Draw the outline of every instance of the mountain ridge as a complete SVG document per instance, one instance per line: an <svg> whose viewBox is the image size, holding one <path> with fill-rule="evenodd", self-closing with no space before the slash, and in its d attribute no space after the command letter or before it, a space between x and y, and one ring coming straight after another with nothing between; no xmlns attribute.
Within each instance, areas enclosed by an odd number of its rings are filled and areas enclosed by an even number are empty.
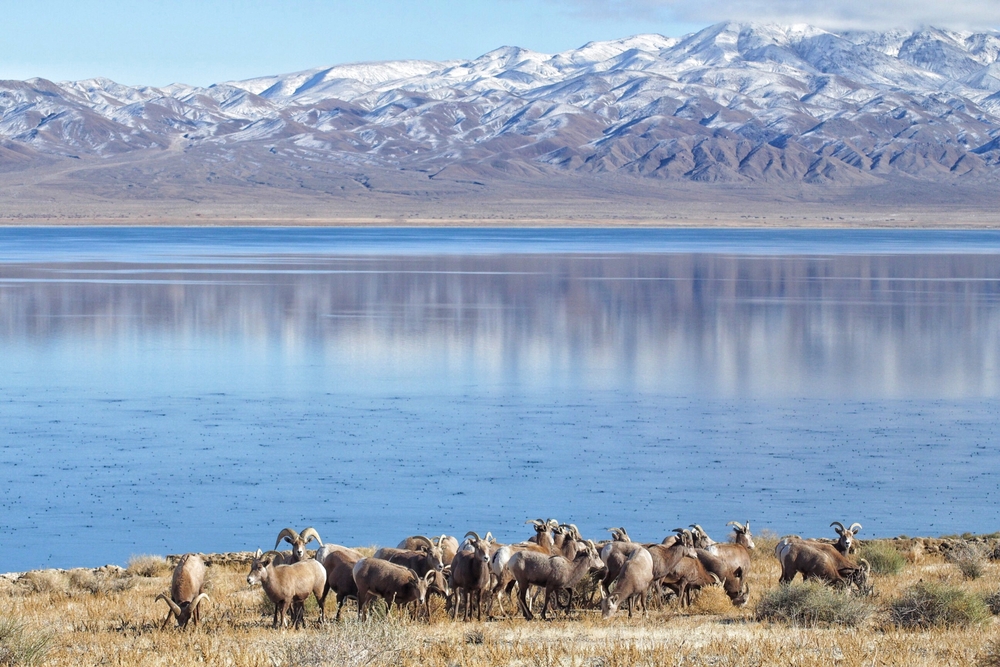
<svg viewBox="0 0 1000 667"><path fill-rule="evenodd" d="M553 55L506 45L470 60L351 63L207 86L126 86L104 78L57 83L42 79L0 82L0 172L70 160L97 164L110 157L141 162L158 153L180 153L191 161L219 160L232 177L250 186L280 158L284 169L307 171L320 164L352 172L407 170L429 179L486 180L608 174L670 182L868 186L899 178L937 184L995 182L1000 174L1000 32L935 29L882 31L831 31L807 25L724 22L678 38L649 34L588 44Z"/></svg>

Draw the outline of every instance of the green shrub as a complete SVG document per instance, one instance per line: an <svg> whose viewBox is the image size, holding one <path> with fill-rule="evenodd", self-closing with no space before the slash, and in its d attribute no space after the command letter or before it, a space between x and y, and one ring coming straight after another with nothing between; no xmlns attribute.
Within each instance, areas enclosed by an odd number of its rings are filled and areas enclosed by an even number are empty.
<svg viewBox="0 0 1000 667"><path fill-rule="evenodd" d="M898 599L892 602L889 611L890 619L898 626L909 628L926 628L936 626L967 626L984 624L989 618L990 612L983 599L961 588L940 583L922 582L910 588Z"/></svg>
<svg viewBox="0 0 1000 667"><path fill-rule="evenodd" d="M871 564L872 572L881 575L894 575L903 570L906 564L906 559L895 547L885 542L865 542L859 551L859 557L865 559Z"/></svg>
<svg viewBox="0 0 1000 667"><path fill-rule="evenodd" d="M31 632L26 625L11 618L0 618L0 665L8 665L12 666L41 664L52 647L52 634Z"/></svg>
<svg viewBox="0 0 1000 667"><path fill-rule="evenodd" d="M831 624L855 627L867 621L874 612L874 608L868 600L837 591L819 582L807 582L799 584L783 585L767 591L756 605L756 616L758 620L775 621L804 626L813 626L819 624Z"/></svg>

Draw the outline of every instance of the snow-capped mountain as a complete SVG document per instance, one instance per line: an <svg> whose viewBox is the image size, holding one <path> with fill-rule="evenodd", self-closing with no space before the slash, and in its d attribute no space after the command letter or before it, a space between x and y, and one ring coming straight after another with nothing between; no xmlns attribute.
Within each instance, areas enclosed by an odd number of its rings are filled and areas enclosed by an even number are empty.
<svg viewBox="0 0 1000 667"><path fill-rule="evenodd" d="M209 86L129 87L104 79L57 83L41 79L0 82L0 164L9 169L37 160L134 155L138 160L154 151L193 151L212 146L214 156L250 143L286 159L415 170L440 179L560 172L615 172L666 179L867 183L893 174L928 180L994 178L1000 173L1000 33L942 31L832 32L809 26L721 23L679 39L650 34L593 44L555 55L506 46L469 61L405 61L351 64Z"/></svg>

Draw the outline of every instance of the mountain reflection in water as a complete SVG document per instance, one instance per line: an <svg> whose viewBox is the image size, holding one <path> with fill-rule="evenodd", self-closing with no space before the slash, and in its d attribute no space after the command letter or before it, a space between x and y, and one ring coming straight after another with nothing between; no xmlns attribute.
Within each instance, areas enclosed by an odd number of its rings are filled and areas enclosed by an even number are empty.
<svg viewBox="0 0 1000 667"><path fill-rule="evenodd" d="M69 258L0 263L0 406L1 529L19 549L2 551L0 570L122 561L132 552L178 552L266 548L281 527L315 525L327 542L393 544L407 534L488 530L516 540L524 519L552 515L595 535L612 523L645 540L660 539L676 525L699 521L720 540L728 520L746 520L784 532L824 534L830 520L861 521L870 535L996 529L996 398L1000 392L1000 262L997 254L822 254L806 255L618 252L354 255L330 253L255 254L210 261ZM57 547L68 540L81 546L71 559Z"/></svg>

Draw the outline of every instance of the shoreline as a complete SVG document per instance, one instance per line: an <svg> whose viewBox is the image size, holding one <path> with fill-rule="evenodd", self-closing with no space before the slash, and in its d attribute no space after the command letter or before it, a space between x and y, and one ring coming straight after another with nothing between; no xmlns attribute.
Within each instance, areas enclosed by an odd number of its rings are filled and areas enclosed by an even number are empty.
<svg viewBox="0 0 1000 667"><path fill-rule="evenodd" d="M856 541L859 546L868 543L891 543L898 551L911 551L917 548L921 555L945 554L964 544L994 545L1000 555L1000 531L982 534L945 535L936 537L912 537L904 535L892 537L875 537ZM127 571L127 566L111 563L95 567L47 568L38 568L17 572L8 572L0 573L0 579L13 583L28 575L41 572L68 573L83 571L95 573L121 573ZM197 552L208 566L225 566L248 565L252 562L255 551L233 551L231 552L207 553ZM168 554L161 557L172 568L184 554ZM808 538L825 544L835 544L836 540L828 537ZM376 549L382 545L351 546L356 549ZM314 550L306 550L310 556L316 555Z"/></svg>
<svg viewBox="0 0 1000 667"><path fill-rule="evenodd" d="M970 222L922 220L911 217L900 219L889 217L860 218L853 220L828 220L806 217L783 217L772 220L763 216L746 219L722 218L657 219L635 218L624 219L608 218L521 218L511 219L489 218L451 218L425 217L415 218L348 217L342 218L282 217L211 218L189 217L144 219L90 218L77 220L61 218L16 220L0 218L0 228L9 229L34 228L172 228L341 228L484 229L520 228L527 229L562 229L585 228L628 229L752 229L767 230L794 229L836 230L855 229L898 230L984 231L1000 229L1000 213L986 220Z"/></svg>

